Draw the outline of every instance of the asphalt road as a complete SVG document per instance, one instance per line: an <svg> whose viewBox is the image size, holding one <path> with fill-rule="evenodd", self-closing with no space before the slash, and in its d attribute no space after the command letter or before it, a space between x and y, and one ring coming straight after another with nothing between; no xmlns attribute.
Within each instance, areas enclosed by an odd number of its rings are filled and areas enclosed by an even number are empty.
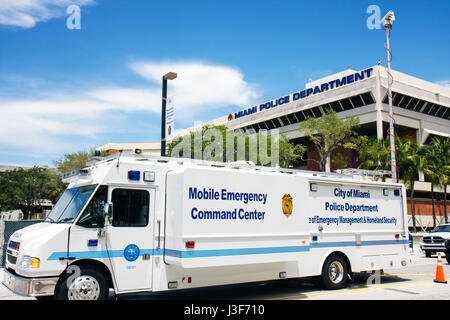
<svg viewBox="0 0 450 320"><path fill-rule="evenodd" d="M411 255L412 264L402 269L394 269L388 270L378 278L359 275L344 289L331 291L323 290L316 286L311 279L291 280L281 280L266 282L193 289L180 291L174 291L159 293L151 293L129 294L116 297L111 293L109 299L128 300L217 300L221 299L234 300L409 300L413 299L420 300L450 300L450 266L444 257L443 262L444 273L448 284L434 283L437 261L436 257L426 258L421 252L415 252ZM0 284L0 300L35 300L32 298L19 296L14 294ZM3 276L3 269L0 269L0 280Z"/></svg>

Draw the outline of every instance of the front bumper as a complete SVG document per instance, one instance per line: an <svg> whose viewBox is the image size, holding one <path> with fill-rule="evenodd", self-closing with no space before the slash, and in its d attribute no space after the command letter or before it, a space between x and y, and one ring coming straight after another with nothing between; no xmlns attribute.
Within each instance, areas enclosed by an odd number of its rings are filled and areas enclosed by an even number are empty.
<svg viewBox="0 0 450 320"><path fill-rule="evenodd" d="M446 250L446 248L444 244L428 244L420 243L420 248L424 251L442 252L445 252Z"/></svg>
<svg viewBox="0 0 450 320"><path fill-rule="evenodd" d="M32 278L27 278L16 275L5 269L3 279L3 285L16 294L24 296L30 296L32 297L53 295L58 279L58 277Z"/></svg>

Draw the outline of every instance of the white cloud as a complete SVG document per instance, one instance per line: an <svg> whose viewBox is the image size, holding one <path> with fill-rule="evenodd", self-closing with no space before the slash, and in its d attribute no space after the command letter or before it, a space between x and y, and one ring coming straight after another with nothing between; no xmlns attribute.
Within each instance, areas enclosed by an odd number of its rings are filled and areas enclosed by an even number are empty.
<svg viewBox="0 0 450 320"><path fill-rule="evenodd" d="M73 140L75 145L80 145L76 141L77 139L91 137L101 133L105 128L99 124L99 119L105 118L105 112L112 109L108 105L86 100L74 99L73 101L65 100L13 100L1 101L0 110L0 149L25 149L31 152L44 154L47 153L60 152L67 149L70 144L67 139Z"/></svg>
<svg viewBox="0 0 450 320"><path fill-rule="evenodd" d="M94 0L0 0L0 24L11 26L26 28L33 28L38 22L42 22L61 17L65 15L67 7L73 4L78 6L94 4Z"/></svg>
<svg viewBox="0 0 450 320"><path fill-rule="evenodd" d="M162 76L168 72L175 72L179 75L175 80L169 81L169 96L174 96L177 110L183 111L187 109L197 108L216 108L231 105L245 106L251 103L260 96L255 86L244 81L244 75L238 69L226 66L202 62L144 62L134 62L129 66L132 70L143 77L160 86L162 81Z"/></svg>
<svg viewBox="0 0 450 320"><path fill-rule="evenodd" d="M81 146L87 142L94 143L111 141L118 136L111 137L112 131L136 133L136 119L147 117L154 117L154 123L145 123L145 127L159 127L161 107L161 76L168 71L178 72L178 78L169 82L169 95L175 95L176 115L203 110L213 111L214 108L224 108L232 105L244 107L260 96L254 86L246 82L242 73L235 68L199 62L146 62L132 63L130 69L143 77L144 86L136 87L127 87L114 85L98 88L93 84L84 86L88 89L77 91L58 90L45 79L37 79L34 83L37 87L33 87L33 94L27 95L20 81L10 96L0 96L0 149L21 151L25 149L36 154L44 155L79 151ZM212 113L210 119L216 118ZM134 127L127 128L127 124Z"/></svg>
<svg viewBox="0 0 450 320"><path fill-rule="evenodd" d="M161 91L154 88L142 88L138 89L134 88L109 87L97 89L87 92L88 96L101 102L110 104L119 110L125 112L136 112L143 111L157 113L161 112Z"/></svg>

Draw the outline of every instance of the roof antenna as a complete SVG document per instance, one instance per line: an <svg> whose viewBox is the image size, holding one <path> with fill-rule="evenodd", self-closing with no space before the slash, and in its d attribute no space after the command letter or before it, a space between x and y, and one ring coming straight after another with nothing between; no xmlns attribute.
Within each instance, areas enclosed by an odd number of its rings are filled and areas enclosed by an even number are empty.
<svg viewBox="0 0 450 320"><path fill-rule="evenodd" d="M119 167L119 163L121 154L122 154L123 150L120 150L119 153L118 159L116 167Z"/></svg>

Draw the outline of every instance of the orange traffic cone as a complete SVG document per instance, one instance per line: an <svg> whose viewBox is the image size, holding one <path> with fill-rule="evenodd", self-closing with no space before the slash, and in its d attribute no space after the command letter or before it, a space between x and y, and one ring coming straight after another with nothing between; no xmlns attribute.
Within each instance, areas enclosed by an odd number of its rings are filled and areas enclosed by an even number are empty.
<svg viewBox="0 0 450 320"><path fill-rule="evenodd" d="M437 268L436 273L436 277L434 281L434 282L439 283L447 283L447 281L445 279L442 262L441 255L441 253L438 253Z"/></svg>

